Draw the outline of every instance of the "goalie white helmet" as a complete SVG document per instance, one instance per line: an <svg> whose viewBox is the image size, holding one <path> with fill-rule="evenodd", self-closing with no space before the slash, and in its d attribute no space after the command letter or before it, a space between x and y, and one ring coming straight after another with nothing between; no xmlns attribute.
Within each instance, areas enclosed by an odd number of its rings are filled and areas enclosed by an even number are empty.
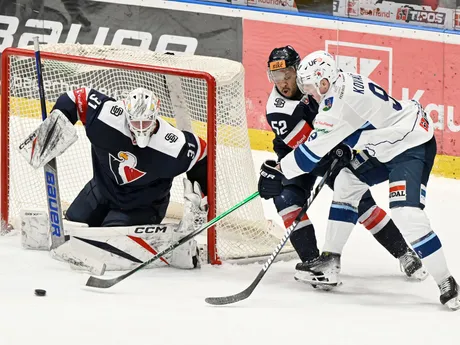
<svg viewBox="0 0 460 345"><path fill-rule="evenodd" d="M139 147L143 148L147 146L151 136L156 128L156 118L158 114L160 101L152 91L142 88L137 88L129 93L128 97L124 101L125 110L130 130L134 136L133 140Z"/></svg>
<svg viewBox="0 0 460 345"><path fill-rule="evenodd" d="M320 92L320 84L323 79L327 79L330 84L334 83L338 76L339 71L333 56L325 51L316 51L306 56L301 62L297 71L297 85L303 94L310 94L320 103L325 94Z"/></svg>

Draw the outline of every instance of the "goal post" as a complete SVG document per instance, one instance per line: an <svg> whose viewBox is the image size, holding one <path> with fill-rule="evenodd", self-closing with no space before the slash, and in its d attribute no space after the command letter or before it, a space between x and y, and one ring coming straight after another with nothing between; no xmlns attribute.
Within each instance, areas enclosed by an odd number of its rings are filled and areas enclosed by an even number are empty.
<svg viewBox="0 0 460 345"><path fill-rule="evenodd" d="M162 54L133 47L122 46L118 47L72 44L48 44L41 46L43 76L48 109L52 107L57 98L64 92L81 87L92 87L117 99L123 98L130 91L141 86L152 90L160 99L160 116L181 129L192 131L206 140L208 151L208 182L209 220L215 217L257 190L257 180L249 140L245 108L244 85L244 69L241 63L219 58ZM6 48L2 54L2 89L0 131L1 155L0 180L1 213L2 223L14 223L23 207L46 208L42 174L29 166L17 152L17 145L40 124L40 112L35 76L34 57L32 48ZM257 199L223 220L207 232L207 249L210 263L219 265L220 259L227 260L265 256L270 254L284 230L265 218L261 200ZM60 176L60 186L64 207L69 205L92 176L90 143L86 137L83 126L76 124L79 140L57 159ZM167 217L174 218L180 217L183 200L183 189L180 177L174 181L171 193L171 206L168 210ZM292 252L292 247L287 247L286 252Z"/></svg>

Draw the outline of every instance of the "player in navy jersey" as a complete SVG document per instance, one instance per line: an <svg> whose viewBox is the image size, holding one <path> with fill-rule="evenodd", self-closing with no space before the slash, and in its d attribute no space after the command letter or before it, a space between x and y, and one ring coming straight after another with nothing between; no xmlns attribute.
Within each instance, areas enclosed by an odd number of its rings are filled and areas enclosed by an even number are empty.
<svg viewBox="0 0 460 345"><path fill-rule="evenodd" d="M155 254L152 243L161 246L185 235L206 221L207 213L206 191L207 171L206 144L204 140L190 132L177 129L158 116L160 101L152 91L141 88L133 90L126 99L116 100L94 89L82 88L63 93L57 100L49 116L32 135L36 140L21 146L24 155L35 168L42 166L51 159L57 157L76 140L74 125L77 121L81 121L91 145L93 177L83 188L66 212L66 219L76 224L83 224L88 227L118 227L117 231L106 231L107 235L104 240L87 239L85 242L118 255L136 263L143 260L133 258L133 254L145 255L136 251L143 247ZM139 230L135 225L149 225L151 230L163 221L169 202L173 179L185 172L188 179L184 179L184 214L179 226L158 227L156 232ZM189 246L185 245L174 251L171 263L177 267L191 268L196 266L196 260L192 262L191 258L196 255L196 241L191 240ZM127 237L137 242L141 236L148 240L140 245L133 243L120 245ZM107 250L109 241L122 236L115 241L119 248ZM130 268L123 263L114 262L114 269ZM99 259L105 261L107 256L102 252Z"/></svg>
<svg viewBox="0 0 460 345"><path fill-rule="evenodd" d="M449 271L440 239L434 231L425 212L426 189L436 153L436 143L432 119L425 112L420 103L414 100L398 100L392 97L381 87L363 75L340 71L332 55L324 51L318 51L304 57L297 70L297 84L302 93L310 95L320 104L314 127L307 140L299 145L278 162L267 161L262 165L259 186L261 196L267 198L279 196L283 189L283 180L296 178L305 174L311 174L324 157L338 153L336 148L340 147L341 157L347 157L349 164L339 172L335 179L333 201L331 205L325 244L320 259L305 266L310 275L304 277L310 282L316 281L318 276L329 283L337 282L340 271L340 255L359 216L362 199L371 186L389 180L389 203L393 217L437 284L440 292L440 302L453 310L460 309L459 285ZM362 151L355 155L353 149Z"/></svg>
<svg viewBox="0 0 460 345"><path fill-rule="evenodd" d="M275 135L273 142L273 147L279 161L295 148L306 141L310 134L318 109L318 104L311 95L304 96L296 85L296 70L300 62L300 57L291 45L279 48L275 48L271 53L268 60L268 78L274 85L266 105L266 114L267 120ZM376 205L369 191L363 197L359 206L359 220L373 235L377 241L391 253L394 257L399 259L406 274L420 280L426 278L426 272L423 267L420 260L408 246L400 232L386 212ZM313 173L303 175L290 179L284 178L282 193L273 199L278 212L282 218L286 228L291 225L305 201L309 197L317 177L323 175L333 161L330 157L325 157ZM304 273L304 263L308 264L318 258L319 254L314 227L306 214L290 237L291 242L298 254L302 262L296 266L296 278L302 280ZM327 182L333 186L333 179Z"/></svg>

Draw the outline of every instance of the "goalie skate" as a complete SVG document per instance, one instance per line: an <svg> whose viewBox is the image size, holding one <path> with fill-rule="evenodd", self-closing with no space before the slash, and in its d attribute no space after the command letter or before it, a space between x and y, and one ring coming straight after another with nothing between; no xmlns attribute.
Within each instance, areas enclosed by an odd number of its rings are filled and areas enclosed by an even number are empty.
<svg viewBox="0 0 460 345"><path fill-rule="evenodd" d="M457 283L454 278L451 276L442 281L438 286L440 290L441 295L440 296L440 302L447 307L452 310L456 310L460 309L460 298L458 293L459 287Z"/></svg>
<svg viewBox="0 0 460 345"><path fill-rule="evenodd" d="M342 284L338 275L340 272L340 254L324 252L319 257L313 260L297 264L296 267L296 272L294 279L311 285L312 287L324 290L330 290Z"/></svg>
<svg viewBox="0 0 460 345"><path fill-rule="evenodd" d="M401 272L405 273L407 277L411 280L421 281L425 280L428 276L428 272L423 265L421 260L416 253L410 250L400 257L399 256L400 266Z"/></svg>

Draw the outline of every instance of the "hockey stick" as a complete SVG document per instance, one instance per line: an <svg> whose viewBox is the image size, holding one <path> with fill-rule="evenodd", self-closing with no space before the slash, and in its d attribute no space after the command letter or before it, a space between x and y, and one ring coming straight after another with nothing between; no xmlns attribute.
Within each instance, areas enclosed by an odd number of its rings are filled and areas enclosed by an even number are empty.
<svg viewBox="0 0 460 345"><path fill-rule="evenodd" d="M187 242L194 237L203 232L212 226L226 216L247 203L255 198L259 196L259 192L255 192L242 201L232 207L210 221L204 224L198 229L185 236L179 240L174 242L162 251L158 253L150 259L141 264L137 267L126 273L117 277L109 279L102 279L94 276L90 276L85 286L100 288L108 288L118 283L123 280L157 260L181 245Z"/></svg>
<svg viewBox="0 0 460 345"><path fill-rule="evenodd" d="M65 236L63 227L62 212L59 189L57 168L56 159L54 158L44 166L45 185L46 189L48 209L50 238L51 238L51 245L50 249L54 249L65 243ZM35 59L39 94L43 122L47 117L47 115L43 82L41 64L41 60L38 35L33 38L34 42ZM46 146L54 128L56 128L53 126L45 139L44 146Z"/></svg>
<svg viewBox="0 0 460 345"><path fill-rule="evenodd" d="M309 198L305 203L299 212L294 221L286 230L280 242L276 247L271 255L262 267L262 268L252 283L245 290L233 295L221 297L209 297L204 300L209 304L216 305L223 305L235 303L248 298L258 285L290 237L292 232L294 231L303 216L319 193L329 177L333 172L338 161L337 157L332 163L330 168L322 178Z"/></svg>

